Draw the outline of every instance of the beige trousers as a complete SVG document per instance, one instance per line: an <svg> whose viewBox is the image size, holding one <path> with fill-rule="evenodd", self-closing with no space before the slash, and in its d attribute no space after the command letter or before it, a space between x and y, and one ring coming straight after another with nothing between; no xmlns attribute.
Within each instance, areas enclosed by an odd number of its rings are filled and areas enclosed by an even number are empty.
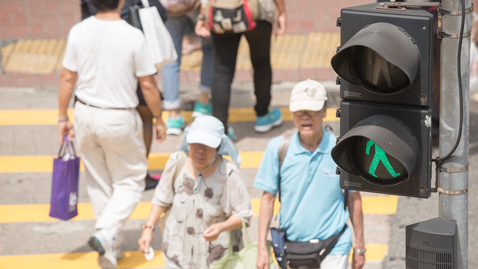
<svg viewBox="0 0 478 269"><path fill-rule="evenodd" d="M74 125L77 147L86 169L84 176L87 183L87 191L92 204L96 220L95 229L103 230L112 238L121 237L121 230L126 220L130 215L142 197L144 188L144 181L147 171L147 164L146 151L143 139L142 124L139 114L135 109L121 110L95 108L76 102L75 107L75 121Z"/></svg>

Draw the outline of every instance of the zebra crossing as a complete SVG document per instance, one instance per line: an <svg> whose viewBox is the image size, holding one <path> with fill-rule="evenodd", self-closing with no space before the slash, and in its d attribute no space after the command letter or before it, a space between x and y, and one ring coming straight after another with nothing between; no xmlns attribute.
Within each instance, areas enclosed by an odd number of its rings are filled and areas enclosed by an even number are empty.
<svg viewBox="0 0 478 269"><path fill-rule="evenodd" d="M86 194L84 183L80 181L79 216L65 223L48 217L52 165L55 152L50 145L59 144L56 129L56 109L10 109L0 111L0 269L23 268L99 268L96 261L97 253L90 250L86 244L87 237L93 232L94 216ZM363 193L363 202L367 256L366 269L382 268L381 263L388 251L388 218L396 212L398 198L394 196L386 196ZM263 155L266 143L270 138L292 130L291 115L286 107L281 107L286 122L271 134L262 138L256 137L253 133L237 143L243 162L241 169L252 198L254 214L249 230L252 238L257 238L258 215L260 203L260 192L252 188L253 181ZM161 237L158 233L152 244L157 258L147 262L138 250L136 243L141 233L141 227L149 213L152 192L148 190L125 226L124 256L118 263L119 268L164 268L165 266L159 251ZM174 150L179 138L168 137L171 141L166 145L154 144L149 159L149 169L156 173L163 169L168 157ZM255 117L252 108L231 108L230 113L230 122L242 126L252 126ZM335 109L331 108L325 122L338 130L338 122L335 116ZM32 136L40 135L22 149L20 140L29 136L25 132L31 132ZM190 111L184 111L183 114L188 122L191 122ZM276 214L280 205L276 205Z"/></svg>

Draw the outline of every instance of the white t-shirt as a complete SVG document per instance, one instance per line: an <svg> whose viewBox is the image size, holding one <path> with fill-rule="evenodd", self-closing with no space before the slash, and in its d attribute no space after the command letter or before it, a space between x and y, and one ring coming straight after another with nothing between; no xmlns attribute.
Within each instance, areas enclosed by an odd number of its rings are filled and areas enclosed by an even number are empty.
<svg viewBox="0 0 478 269"><path fill-rule="evenodd" d="M139 103L136 90L139 77L155 74L157 69L149 57L143 33L139 30L131 26L123 20L111 21L103 21L92 16L75 25L70 31L62 64L64 68L78 73L77 88L75 94L81 101L95 106L109 108L135 108Z"/></svg>

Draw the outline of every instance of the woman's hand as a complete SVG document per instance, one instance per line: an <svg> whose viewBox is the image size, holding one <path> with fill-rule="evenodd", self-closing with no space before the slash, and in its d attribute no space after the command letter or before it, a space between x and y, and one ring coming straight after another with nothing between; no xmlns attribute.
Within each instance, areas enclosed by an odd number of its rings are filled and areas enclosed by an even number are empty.
<svg viewBox="0 0 478 269"><path fill-rule="evenodd" d="M216 240L221 232L223 232L223 229L221 223L217 223L213 224L203 232L203 237L209 242Z"/></svg>
<svg viewBox="0 0 478 269"><path fill-rule="evenodd" d="M205 20L198 20L195 29L195 31L198 36L203 36L201 37L209 38L211 34L210 35L210 30L208 25L207 24Z"/></svg>
<svg viewBox="0 0 478 269"><path fill-rule="evenodd" d="M138 241L139 249L142 253L148 253L151 241L152 241L152 237L153 231L150 229L144 229L142 235Z"/></svg>
<svg viewBox="0 0 478 269"><path fill-rule="evenodd" d="M276 35L281 35L285 33L286 29L286 18L285 11L284 13L280 13L277 18L277 22Z"/></svg>

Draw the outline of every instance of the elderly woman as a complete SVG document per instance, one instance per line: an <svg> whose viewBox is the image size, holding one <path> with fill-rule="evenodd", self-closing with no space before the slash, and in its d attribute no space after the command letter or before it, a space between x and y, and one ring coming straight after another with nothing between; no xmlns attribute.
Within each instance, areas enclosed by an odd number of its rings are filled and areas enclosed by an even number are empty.
<svg viewBox="0 0 478 269"><path fill-rule="evenodd" d="M153 204L149 218L143 228L143 233L138 242L141 252L147 253L151 242L154 228L162 213L170 209L163 233L162 252L167 268L206 268L227 253L227 249L229 245L229 231L233 232L232 243L234 250L241 248L242 238L240 229L242 224L241 216L248 225L253 212L250 197L239 169L241 160L237 150L232 141L225 135L223 123L213 116L203 116L195 119L191 126L187 128L179 147L180 150L188 150L187 158L181 151L171 154L165 168L160 182L156 189L152 203ZM222 157L228 154L237 166Z"/></svg>

